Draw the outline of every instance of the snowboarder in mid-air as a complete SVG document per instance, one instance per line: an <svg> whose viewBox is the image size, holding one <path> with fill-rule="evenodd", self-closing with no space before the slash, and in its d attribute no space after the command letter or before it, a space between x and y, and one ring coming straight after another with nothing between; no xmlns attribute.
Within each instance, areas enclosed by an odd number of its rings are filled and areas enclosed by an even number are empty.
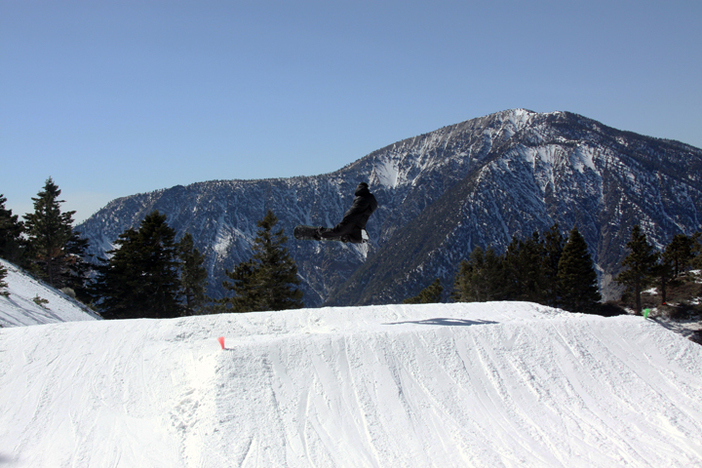
<svg viewBox="0 0 702 468"><path fill-rule="evenodd" d="M352 206L344 215L342 220L333 228L306 226L297 226L294 230L294 238L302 240L331 240L354 243L363 243L367 241L363 236L366 224L370 216L377 208L378 204L373 194L369 191L367 183L362 182L357 185Z"/></svg>

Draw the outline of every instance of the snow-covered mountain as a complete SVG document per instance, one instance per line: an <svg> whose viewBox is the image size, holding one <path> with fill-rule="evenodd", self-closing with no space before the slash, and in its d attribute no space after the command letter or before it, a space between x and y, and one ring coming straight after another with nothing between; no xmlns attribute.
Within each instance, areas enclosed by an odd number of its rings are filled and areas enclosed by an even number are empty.
<svg viewBox="0 0 702 468"><path fill-rule="evenodd" d="M82 304L63 293L35 279L12 264L0 258L0 264L8 271L6 279L8 296L0 295L0 327L9 327L55 323L60 322L97 320L101 318Z"/></svg>
<svg viewBox="0 0 702 468"><path fill-rule="evenodd" d="M600 274L603 293L611 293L611 279L618 271L633 224L640 224L652 243L661 248L677 233L691 234L702 227L702 150L677 142L652 138L610 128L598 122L569 112L537 113L519 109L495 113L392 144L330 174L285 179L210 181L116 199L77 228L90 240L93 254L102 255L125 229L136 226L151 211L160 210L180 235L190 231L199 249L206 254L211 296L221 297L224 271L249 258L257 222L271 208L290 238L289 249L299 268L307 306L393 303L413 295L438 277L449 288L460 260L467 258L474 246L504 248L514 235L527 236L557 223L565 234L576 224L587 241ZM362 246L294 241L291 230L296 224L335 225L350 205L357 182L368 181L381 206L367 224L372 243Z"/></svg>
<svg viewBox="0 0 702 468"><path fill-rule="evenodd" d="M0 465L10 467L264 467L517 466L521 467L702 466L702 347L652 321L633 316L602 317L568 313L529 303L493 303L372 306L204 316L165 320L90 321L0 329ZM224 351L216 340L225 337Z"/></svg>

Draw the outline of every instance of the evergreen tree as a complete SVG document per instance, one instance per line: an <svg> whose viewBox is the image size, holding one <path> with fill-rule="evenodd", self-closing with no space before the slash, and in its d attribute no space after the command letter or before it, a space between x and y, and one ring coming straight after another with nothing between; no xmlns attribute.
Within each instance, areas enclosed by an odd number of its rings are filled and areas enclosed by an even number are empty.
<svg viewBox="0 0 702 468"><path fill-rule="evenodd" d="M497 255L491 247L485 252L479 246L474 249L468 261L461 262L456 276L452 298L457 301L523 300L554 306L560 305L560 287L559 270L566 240L560 232L556 223L544 235L534 232L530 238L521 241L515 235L503 255ZM600 299L595 282L589 280L595 274L589 254L582 261L593 274L588 277L588 284L581 288L594 294L595 299L591 299L588 304L596 304ZM581 249L587 254L587 246L578 232ZM586 296L585 291L580 292Z"/></svg>
<svg viewBox="0 0 702 468"><path fill-rule="evenodd" d="M166 216L154 211L143 220L138 231L132 228L120 235L115 243L120 247L107 253L112 256L99 267L99 275L94 288L103 317L112 319L135 318L170 318L182 315L182 310L178 301L180 291L179 286L177 249L175 241L175 231L166 224Z"/></svg>
<svg viewBox="0 0 702 468"><path fill-rule="evenodd" d="M559 305L559 291L558 268L565 243L565 240L559 229L558 224L554 224L545 235L542 249L543 255L541 264L544 283L543 288L543 298L546 305L555 307Z"/></svg>
<svg viewBox="0 0 702 468"><path fill-rule="evenodd" d="M623 261L622 266L626 268L615 279L616 282L625 286L628 292L633 294L635 302L635 310L639 315L642 309L641 302L641 293L645 287L650 284L658 256L656 252L653 251L653 247L649 244L645 235L641 230L639 225L635 225L632 230L631 239L626 245L630 252Z"/></svg>
<svg viewBox="0 0 702 468"><path fill-rule="evenodd" d="M61 191L50 177L36 198L32 198L35 212L24 215L30 260L36 265L39 276L53 286L59 288L67 286L71 275L78 276L81 271L75 267L83 264L83 256L87 243L78 242L72 227L74 211L61 212L60 205L65 202L59 199ZM72 248L69 252L69 245L72 241Z"/></svg>
<svg viewBox="0 0 702 468"><path fill-rule="evenodd" d="M89 298L89 283L93 270L93 263L88 262L86 258L89 256L86 253L89 243L88 239L80 237L80 232L74 230L74 234L67 244L66 250L74 261L70 265L70 275L67 282L67 286L73 289L76 292L78 299L87 301ZM91 254L89 257L94 258Z"/></svg>
<svg viewBox="0 0 702 468"><path fill-rule="evenodd" d="M503 300L512 300L521 299L524 286L520 262L520 254L523 244L514 234L512 239L502 256L502 260L501 264L503 269L504 277L503 289L504 293Z"/></svg>
<svg viewBox="0 0 702 468"><path fill-rule="evenodd" d="M454 280L454 289L451 296L454 301L459 302L471 302L475 301L471 281L474 266L472 262L474 255L476 255L476 250L480 249L479 255L482 255L482 249L478 246L476 246L471 253L471 261L462 260L459 265L459 267Z"/></svg>
<svg viewBox="0 0 702 468"><path fill-rule="evenodd" d="M9 296L9 292L6 289L8 286L6 282L4 281L7 275L7 269L3 266L5 265L0 264L0 296L5 296L5 297Z"/></svg>
<svg viewBox="0 0 702 468"><path fill-rule="evenodd" d="M258 311L258 304L263 303L260 289L256 287L256 278L257 266L253 259L238 264L232 271L226 270L225 273L232 282L224 281L223 286L228 290L232 291L233 296L224 298L220 301L223 305L226 311L237 312L241 312Z"/></svg>
<svg viewBox="0 0 702 468"><path fill-rule="evenodd" d="M180 284L183 297L184 307L186 315L193 315L201 312L207 300L206 291L207 272L203 266L205 258L194 245L193 237L190 233L186 233L178 244L178 254L181 264Z"/></svg>
<svg viewBox="0 0 702 468"><path fill-rule="evenodd" d="M402 302L405 304L417 304L436 303L440 302L441 296L443 292L443 288L441 282L438 277L432 284L422 290L418 295L411 298L406 299Z"/></svg>
<svg viewBox="0 0 702 468"><path fill-rule="evenodd" d="M235 312L283 310L303 307L301 291L294 287L300 283L297 274L297 268L294 261L284 246L287 241L287 237L283 235L283 230L272 232L278 221L277 217L269 210L263 219L257 223L259 230L254 241L253 254L251 259L240 264L231 272L227 270L226 274L233 282L223 281L224 287L235 294L231 297L222 301L230 310Z"/></svg>
<svg viewBox="0 0 702 468"><path fill-rule="evenodd" d="M691 267L694 258L695 236L688 236L681 233L676 234L660 256L658 261L653 270L653 275L658 285L662 303L666 304L668 286L685 271Z"/></svg>
<svg viewBox="0 0 702 468"><path fill-rule="evenodd" d="M690 261L691 267L697 269L702 269L702 233L696 232L691 238L692 244L691 249L691 253L692 257Z"/></svg>
<svg viewBox="0 0 702 468"><path fill-rule="evenodd" d="M683 234L676 234L663 252L663 262L671 265L672 271L672 277L676 278L683 272L687 270L693 257L693 246L694 242L692 237L689 237Z"/></svg>
<svg viewBox="0 0 702 468"><path fill-rule="evenodd" d="M453 297L458 302L478 302L498 300L503 298L504 273L501 257L496 254L493 248L489 247L484 251L480 246L476 246L471 253L469 261L462 261L455 279Z"/></svg>
<svg viewBox="0 0 702 468"><path fill-rule="evenodd" d="M5 205L7 199L0 193L0 257L21 266L26 266L22 264L24 247L21 237L24 229L23 223L18 220L18 216L12 214L12 210L6 210Z"/></svg>
<svg viewBox="0 0 702 468"><path fill-rule="evenodd" d="M534 232L531 238L525 241L513 238L504 255L503 264L506 278L505 285L505 300L520 300L541 303L545 302L544 297L545 279L542 267L542 260L544 256L543 247L538 232Z"/></svg>
<svg viewBox="0 0 702 468"><path fill-rule="evenodd" d="M652 270L652 274L657 282L660 291L661 301L664 305L667 301L667 294L668 286L675 278L675 273L674 261L670 258L660 254L658 261L654 266Z"/></svg>
<svg viewBox="0 0 702 468"><path fill-rule="evenodd" d="M137 258L138 250L138 235L136 229L130 228L118 236L115 242L116 248L107 252L109 259L98 259L102 263L96 268L97 274L96 279L92 286L91 290L98 308L104 318L109 319L135 318L139 316L138 302L142 295L141 274L135 270L141 259Z"/></svg>
<svg viewBox="0 0 702 468"><path fill-rule="evenodd" d="M559 301L562 308L573 312L594 313L598 311L598 303L601 299L597 284L597 276L585 240L574 226L563 249L558 266L558 292L560 297Z"/></svg>

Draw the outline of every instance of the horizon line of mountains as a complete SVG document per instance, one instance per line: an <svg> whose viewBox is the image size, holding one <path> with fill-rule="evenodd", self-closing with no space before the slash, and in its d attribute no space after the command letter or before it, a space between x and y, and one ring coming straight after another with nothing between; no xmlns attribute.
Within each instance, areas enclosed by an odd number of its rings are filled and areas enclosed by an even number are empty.
<svg viewBox="0 0 702 468"><path fill-rule="evenodd" d="M617 298L620 291L611 279L619 272L633 225L639 224L655 248L663 248L676 233L691 235L702 227L702 150L686 144L615 129L593 120L570 112L538 113L522 109L513 109L470 120L388 145L334 172L320 175L258 180L220 180L196 183L115 199L75 228L90 241L89 253L102 258L123 231L136 226L154 209L167 216L167 221L179 237L188 231L205 257L211 298L223 298L225 271L250 258L258 223L270 208L288 237L287 248L297 265L306 307L397 303L416 294L438 277L449 291L461 260L467 259L475 246L503 251L514 237L525 238L548 230L555 222L565 235L576 225L588 244L599 277L600 289L605 299ZM371 241L362 245L294 240L292 230L295 225L335 226L352 203L354 189L361 180L368 183L380 206L366 225Z"/></svg>

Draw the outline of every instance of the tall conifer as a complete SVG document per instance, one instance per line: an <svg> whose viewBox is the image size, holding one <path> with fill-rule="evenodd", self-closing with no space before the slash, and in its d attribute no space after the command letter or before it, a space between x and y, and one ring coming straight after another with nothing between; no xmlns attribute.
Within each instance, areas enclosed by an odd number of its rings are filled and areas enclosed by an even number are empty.
<svg viewBox="0 0 702 468"><path fill-rule="evenodd" d="M545 304L552 306L558 306L559 294L558 266L562 256L565 240L559 229L558 224L554 224L544 236L542 249L543 255L541 263L543 271L543 297Z"/></svg>
<svg viewBox="0 0 702 468"><path fill-rule="evenodd" d="M573 312L596 313L598 309L598 303L601 299L597 284L597 276L585 240L574 226L563 249L558 266L558 289L559 303L562 308Z"/></svg>
<svg viewBox="0 0 702 468"><path fill-rule="evenodd" d="M303 293L295 287L299 284L296 264L284 246L287 241L282 229L275 232L273 230L278 221L277 217L269 210L263 219L256 224L260 228L254 241L253 254L251 259L240 264L232 271L226 271L227 275L233 282L224 281L223 286L233 292L233 296L222 300L226 307L235 312L260 311L272 311L299 308L303 307L302 299Z"/></svg>
<svg viewBox="0 0 702 468"><path fill-rule="evenodd" d="M154 211L143 220L138 231L132 228L121 234L116 243L120 247L107 253L113 255L99 269L100 274L96 283L95 290L100 302L98 306L105 318L169 318L183 315L178 299L180 291L179 286L177 251L175 241L175 231L166 224L166 216Z"/></svg>
<svg viewBox="0 0 702 468"><path fill-rule="evenodd" d="M505 274L502 263L502 258L496 254L492 246L484 250L477 245L473 250L468 261L462 261L456 276L452 298L459 302L477 302L499 300L504 297Z"/></svg>
<svg viewBox="0 0 702 468"><path fill-rule="evenodd" d="M21 235L24 229L22 222L18 221L18 216L12 214L12 210L6 210L5 205L7 199L0 193L0 257L18 265L24 266L22 263L24 249Z"/></svg>
<svg viewBox="0 0 702 468"><path fill-rule="evenodd" d="M36 198L32 198L34 205L34 212L25 215L25 230L28 237L29 260L36 264L38 274L52 286L60 288L68 285L70 276L81 273L74 268L83 262L82 257L88 242L80 242L72 227L74 211L61 212L60 205L65 202L59 199L61 191L50 177ZM69 245L72 241L72 248L69 252Z"/></svg>
<svg viewBox="0 0 702 468"><path fill-rule="evenodd" d="M543 245L536 230L531 237L525 240L521 240L514 236L503 257L503 265L506 277L505 286L505 298L511 300L520 300L543 303L544 299L545 280L542 262L544 256Z"/></svg>
<svg viewBox="0 0 702 468"><path fill-rule="evenodd" d="M702 269L702 232L695 232L691 237L692 244L691 247L691 257L690 264L692 268L698 269Z"/></svg>
<svg viewBox="0 0 702 468"><path fill-rule="evenodd" d="M430 285L423 289L418 295L404 300L403 303L406 304L416 304L439 303L443 292L443 287L439 278L436 278L434 282Z"/></svg>
<svg viewBox="0 0 702 468"><path fill-rule="evenodd" d="M684 234L676 234L663 252L664 263L669 263L672 268L672 275L675 279L677 277L688 268L693 257L693 249L694 241L692 237L687 236Z"/></svg>
<svg viewBox="0 0 702 468"><path fill-rule="evenodd" d="M626 268L615 279L616 282L625 286L628 292L633 294L635 302L635 311L640 314L642 309L641 300L641 294L644 288L652 282L652 277L658 256L642 231L639 225L635 225L632 230L631 239L627 244L630 253L623 259L622 266Z"/></svg>
<svg viewBox="0 0 702 468"><path fill-rule="evenodd" d="M193 237L190 233L186 233L178 244L178 256L181 262L180 283L184 306L186 315L193 315L201 312L204 305L207 300L206 290L207 272L203 266L205 258L194 245Z"/></svg>

